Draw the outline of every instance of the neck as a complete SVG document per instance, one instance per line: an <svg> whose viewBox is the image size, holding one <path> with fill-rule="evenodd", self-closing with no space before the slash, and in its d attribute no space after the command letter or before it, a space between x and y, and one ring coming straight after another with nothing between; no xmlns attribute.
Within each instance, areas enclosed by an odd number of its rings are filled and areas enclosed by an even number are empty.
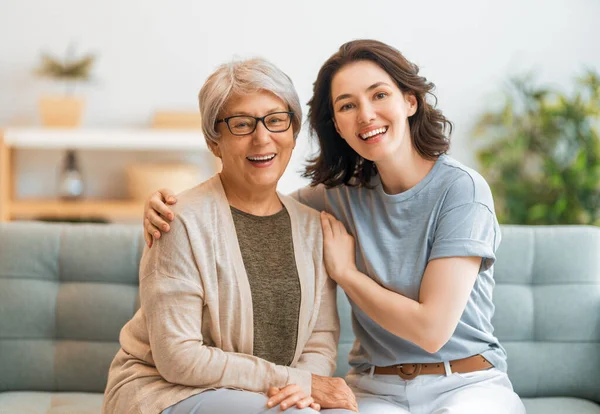
<svg viewBox="0 0 600 414"><path fill-rule="evenodd" d="M276 186L267 186L263 187L255 186L245 186L235 181L227 174L220 172L220 177L228 203L233 207L237 209L256 216L265 216L272 215L280 211L282 206L276 191Z"/></svg>
<svg viewBox="0 0 600 414"><path fill-rule="evenodd" d="M408 143L409 149L400 151L391 158L376 162L377 170L380 176L384 191L388 194L392 195L401 193L408 190L416 185L426 177L435 164L435 160L428 160L422 157L413 147L410 140L403 140Z"/></svg>

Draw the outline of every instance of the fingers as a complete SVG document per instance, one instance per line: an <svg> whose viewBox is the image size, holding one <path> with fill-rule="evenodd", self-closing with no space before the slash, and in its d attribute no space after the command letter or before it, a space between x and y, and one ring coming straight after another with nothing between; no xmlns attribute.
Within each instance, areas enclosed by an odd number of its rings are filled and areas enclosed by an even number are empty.
<svg viewBox="0 0 600 414"><path fill-rule="evenodd" d="M151 247L153 243L153 239L157 239L160 238L160 232L146 217L144 220L144 237L149 247Z"/></svg>
<svg viewBox="0 0 600 414"><path fill-rule="evenodd" d="M311 406L316 403L314 403L314 399L310 396L305 396L305 397L296 402L295 406L299 409L302 409ZM318 411L320 410L315 410Z"/></svg>
<svg viewBox="0 0 600 414"><path fill-rule="evenodd" d="M330 220L327 213L323 211L322 213L321 211L321 220L323 235L325 238L329 238L333 237L333 232Z"/></svg>
<svg viewBox="0 0 600 414"><path fill-rule="evenodd" d="M316 411L320 411L321 409L321 408L320 404L319 404L315 402L314 401L311 405L310 403L310 408L311 408Z"/></svg>
<svg viewBox="0 0 600 414"><path fill-rule="evenodd" d="M333 238L338 238L345 235L349 234L346 229L343 223L338 220L333 216L323 211L321 214L321 221L324 237Z"/></svg>
<svg viewBox="0 0 600 414"><path fill-rule="evenodd" d="M282 410L285 410L293 406L301 401L305 399L309 399L309 403L315 401L309 396L307 397L305 393L302 391L298 391L290 395L284 400L281 402L280 406Z"/></svg>
<svg viewBox="0 0 600 414"><path fill-rule="evenodd" d="M155 239L159 239L161 235L161 232L168 232L170 227L166 220L172 221L174 219L174 215L171 209L167 207L167 204L171 205L177 202L176 198L172 191L168 189L161 189L151 195L144 207L144 220L143 224L144 230L144 238L148 247L152 247L153 241Z"/></svg>
<svg viewBox="0 0 600 414"><path fill-rule="evenodd" d="M158 231L167 232L170 230L170 226L165 219L154 210L148 209L145 216L148 219L149 223L155 227Z"/></svg>
<svg viewBox="0 0 600 414"><path fill-rule="evenodd" d="M165 202L168 204L173 205L171 204L176 204L177 200L174 193L169 189L164 188L166 189L162 189L158 190L158 194L159 193L161 197L161 201Z"/></svg>
<svg viewBox="0 0 600 414"><path fill-rule="evenodd" d="M271 386L267 392L267 396L270 397L274 396L275 395L280 392L280 389L277 387Z"/></svg>
<svg viewBox="0 0 600 414"><path fill-rule="evenodd" d="M152 246L153 239L151 235L152 234L148 232L146 228L147 226L146 224L148 219L144 218L143 223L143 229L144 227L143 235L146 243L149 248L153 247Z"/></svg>
<svg viewBox="0 0 600 414"><path fill-rule="evenodd" d="M346 385L348 393L349 407L348 409L352 411L359 412L356 397L354 393L346 383Z"/></svg>
<svg viewBox="0 0 600 414"><path fill-rule="evenodd" d="M305 397L305 395L298 385L294 384L290 384L281 389L277 394L269 398L266 405L270 408L280 404L282 409L286 409L301 399ZM285 404L282 403L285 401Z"/></svg>
<svg viewBox="0 0 600 414"><path fill-rule="evenodd" d="M347 232L345 226L338 220L334 217L330 215L331 220L332 224L332 228L334 229L334 235L339 236L347 234Z"/></svg>
<svg viewBox="0 0 600 414"><path fill-rule="evenodd" d="M358 412L358 406L356 400L353 398L348 397L350 396L345 396L345 398L338 400L338 403L333 405L337 408L341 408L356 412Z"/></svg>
<svg viewBox="0 0 600 414"><path fill-rule="evenodd" d="M153 212L158 215L160 215L165 218L171 221L174 219L173 211L166 206L162 193L158 192L150 197L145 213L147 214ZM174 202L169 204L174 204Z"/></svg>

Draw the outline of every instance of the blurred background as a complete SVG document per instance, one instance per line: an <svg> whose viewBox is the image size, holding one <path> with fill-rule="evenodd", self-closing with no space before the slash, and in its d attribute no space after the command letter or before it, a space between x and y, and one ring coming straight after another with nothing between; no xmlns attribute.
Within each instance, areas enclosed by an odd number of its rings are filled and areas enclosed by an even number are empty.
<svg viewBox="0 0 600 414"><path fill-rule="evenodd" d="M248 1L208 2L185 0L161 1L1 0L0 9L0 122L5 144L2 174L4 220L22 217L89 218L114 215L117 221L141 220L141 203L145 189L165 183L174 188L207 178L219 167L205 148L197 123L197 94L205 79L220 64L231 59L263 56L282 68L293 80L304 104L309 100L314 79L322 63L344 42L359 38L373 38L391 44L421 68L421 74L435 83L438 106L455 125L450 155L482 173L492 185L501 221L540 224L576 223L599 224L600 184L600 153L598 137L598 71L600 67L600 3L596 0L419 1ZM278 187L284 194L307 184L300 174L306 160L316 149L305 129L301 133L291 162ZM60 105L51 99L67 96L81 118L75 122L63 113L47 115ZM70 73L51 72L65 62L72 64ZM98 202L95 209L81 210L87 203ZM15 200L36 200L19 204Z"/></svg>

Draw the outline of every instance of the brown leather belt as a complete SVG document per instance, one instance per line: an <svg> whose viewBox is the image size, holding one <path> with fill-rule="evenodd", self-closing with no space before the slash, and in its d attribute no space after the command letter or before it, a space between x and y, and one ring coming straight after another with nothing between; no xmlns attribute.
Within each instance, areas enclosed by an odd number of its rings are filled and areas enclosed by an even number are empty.
<svg viewBox="0 0 600 414"><path fill-rule="evenodd" d="M381 367L375 367L374 373L380 375L399 375L402 379L409 380L421 375L443 375L446 373L443 361L438 363L412 363ZM495 367L481 355L473 355L473 356L457 360L449 361L450 368L453 373L465 373L483 370ZM369 369L364 372L369 372Z"/></svg>

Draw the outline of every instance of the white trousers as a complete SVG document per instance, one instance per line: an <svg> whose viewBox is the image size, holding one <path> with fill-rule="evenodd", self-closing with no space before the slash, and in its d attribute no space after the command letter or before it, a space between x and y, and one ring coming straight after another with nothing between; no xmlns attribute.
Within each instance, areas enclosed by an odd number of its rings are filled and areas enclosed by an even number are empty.
<svg viewBox="0 0 600 414"><path fill-rule="evenodd" d="M449 375L421 375L411 380L404 380L396 375L373 375L369 373L349 374L345 379L356 395L360 414L468 414L472 413L483 414L525 414L525 409L519 397L513 390L512 385L507 375L498 369L492 369L463 374L453 373Z"/></svg>

